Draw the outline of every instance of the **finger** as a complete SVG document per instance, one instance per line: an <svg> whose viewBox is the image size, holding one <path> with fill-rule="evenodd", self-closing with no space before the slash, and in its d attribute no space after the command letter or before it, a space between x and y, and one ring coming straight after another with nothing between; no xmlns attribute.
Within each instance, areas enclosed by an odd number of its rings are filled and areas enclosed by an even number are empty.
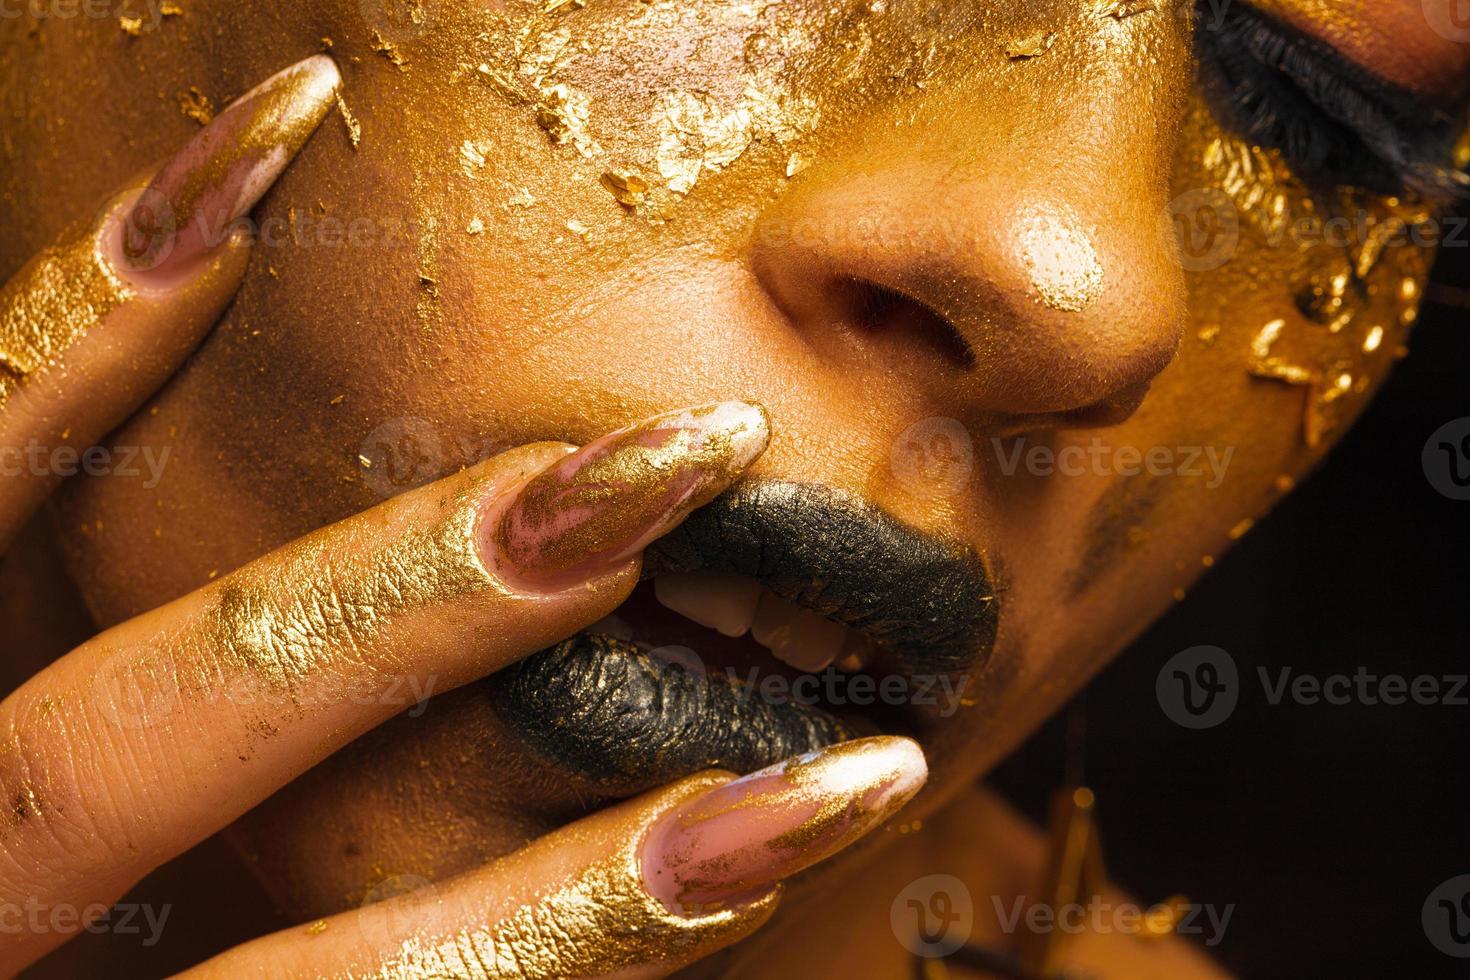
<svg viewBox="0 0 1470 980"><path fill-rule="evenodd" d="M0 551L63 475L84 468L84 452L131 413L175 371L225 309L246 272L250 235L234 225L273 183L331 107L340 78L331 60L319 55L286 69L237 101L204 129L144 187L135 184L114 195L93 223L73 228L34 258L0 289Z"/></svg>
<svg viewBox="0 0 1470 980"><path fill-rule="evenodd" d="M752 933L775 911L780 881L824 859L889 821L923 784L928 772L918 743L903 737L883 736L842 743L732 781L717 772L694 776L569 825L498 862L418 892L247 943L204 964L184 976L451 977L528 980L616 975L620 978L664 976Z"/></svg>
<svg viewBox="0 0 1470 980"><path fill-rule="evenodd" d="M0 826L0 900L85 906L110 901L148 871L225 825L310 766L415 700L470 682L604 617L625 599L637 581L642 547L726 487L765 447L769 433L763 409L732 402L670 413L618 431L578 451L558 443L522 448L306 537L191 595L113 628L54 663L0 705L0 784L10 827ZM33 955L52 937L21 937Z"/></svg>

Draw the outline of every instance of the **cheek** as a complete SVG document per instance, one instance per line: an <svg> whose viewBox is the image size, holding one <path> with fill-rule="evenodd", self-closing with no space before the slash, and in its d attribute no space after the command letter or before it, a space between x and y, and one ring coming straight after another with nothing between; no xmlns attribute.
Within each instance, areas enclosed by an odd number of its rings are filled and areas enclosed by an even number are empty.
<svg viewBox="0 0 1470 980"><path fill-rule="evenodd" d="M1433 250L1425 246L1434 217L1422 206L1342 190L1314 198L1276 160L1225 135L1201 107L1186 120L1169 217L1176 227L1189 295L1190 323L1175 361L1158 377L1137 415L1114 429L1065 433L1049 443L1030 442L1022 456L1011 446L976 446L989 470L1013 472L994 480L1011 602L1002 626L1002 656L1013 655L1022 664L1015 717L1042 718L1171 605L1317 462L1364 408L1406 346L1426 281Z"/></svg>

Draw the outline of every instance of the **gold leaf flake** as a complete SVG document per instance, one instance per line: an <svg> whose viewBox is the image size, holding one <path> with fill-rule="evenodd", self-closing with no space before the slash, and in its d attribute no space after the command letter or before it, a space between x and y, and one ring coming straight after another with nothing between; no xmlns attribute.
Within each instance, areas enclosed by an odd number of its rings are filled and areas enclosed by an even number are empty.
<svg viewBox="0 0 1470 980"><path fill-rule="evenodd" d="M166 17L179 16L183 16L184 10L177 0L163 0L159 9L161 16Z"/></svg>
<svg viewBox="0 0 1470 980"><path fill-rule="evenodd" d="M351 111L340 92L336 96L336 107L347 128L350 141L354 150L359 147L362 137L362 130L359 122Z"/></svg>
<svg viewBox="0 0 1470 980"><path fill-rule="evenodd" d="M1046 53L1054 44L1057 37L1056 33L1040 32L1036 34L1009 42L1005 48L1006 56L1013 61L1037 58Z"/></svg>
<svg viewBox="0 0 1470 980"><path fill-rule="evenodd" d="M460 156L462 168L466 175L473 177L477 171L485 166L487 161L486 153L490 148L490 144L485 141L464 140L460 148Z"/></svg>
<svg viewBox="0 0 1470 980"><path fill-rule="evenodd" d="M798 152L793 152L789 157L785 171L785 175L789 178L794 176L807 169L810 165L810 161L805 158Z"/></svg>
<svg viewBox="0 0 1470 980"><path fill-rule="evenodd" d="M378 30L373 30L372 35L372 42L371 46L373 51L380 54L391 63L402 70L406 64L406 60L402 56L397 47L393 42L385 38Z"/></svg>
<svg viewBox="0 0 1470 980"><path fill-rule="evenodd" d="M540 90L540 100L536 106L536 119L554 143L571 145L584 157L591 157L595 147L588 129L589 101L586 95L564 83L559 83Z"/></svg>
<svg viewBox="0 0 1470 980"><path fill-rule="evenodd" d="M466 233L472 236L482 234L485 230L485 225L482 219L478 217L474 217L469 223L466 228Z"/></svg>
<svg viewBox="0 0 1470 980"><path fill-rule="evenodd" d="M536 203L536 199L527 188L522 187L516 189L506 201L506 206L511 207L528 208L532 206Z"/></svg>
<svg viewBox="0 0 1470 980"><path fill-rule="evenodd" d="M199 88L191 86L188 90L179 94L178 99L179 107L183 115L198 122L201 126L206 125L214 119L215 107L211 100Z"/></svg>
<svg viewBox="0 0 1470 980"><path fill-rule="evenodd" d="M133 37L141 36L143 23L143 18L124 14L119 16L119 24L122 30L127 34Z"/></svg>
<svg viewBox="0 0 1470 980"><path fill-rule="evenodd" d="M640 176L628 171L610 170L603 173L600 179L602 184L620 204L630 207L643 203L649 187L648 182Z"/></svg>

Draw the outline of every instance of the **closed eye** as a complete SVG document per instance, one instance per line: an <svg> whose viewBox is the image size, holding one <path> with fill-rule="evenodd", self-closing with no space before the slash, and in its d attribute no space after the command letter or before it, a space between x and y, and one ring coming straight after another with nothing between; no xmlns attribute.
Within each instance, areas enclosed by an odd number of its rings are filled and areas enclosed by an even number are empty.
<svg viewBox="0 0 1470 980"><path fill-rule="evenodd" d="M1196 43L1206 95L1220 119L1250 141L1279 150L1296 173L1309 183L1348 184L1385 194L1416 192L1443 203L1470 195L1470 176L1453 166L1454 147L1464 130L1466 116L1432 104L1428 98L1385 81L1324 42L1308 36L1246 4L1231 3L1223 16L1197 17Z"/></svg>

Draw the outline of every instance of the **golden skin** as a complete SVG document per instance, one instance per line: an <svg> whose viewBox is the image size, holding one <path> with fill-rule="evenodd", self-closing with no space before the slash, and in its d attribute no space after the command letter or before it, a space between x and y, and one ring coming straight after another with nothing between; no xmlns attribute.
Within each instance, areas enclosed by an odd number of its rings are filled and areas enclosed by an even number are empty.
<svg viewBox="0 0 1470 980"><path fill-rule="evenodd" d="M825 483L860 493L913 524L975 543L998 569L1006 600L994 665L969 688L975 703L928 742L932 780L913 815L932 810L1005 754L1178 596L1343 430L1391 365L1420 296L1430 257L1421 248L1387 247L1329 320L1353 314L1337 331L1300 313L1298 299L1358 265L1361 249L1281 237L1279 218L1320 211L1299 181L1222 133L1194 92L1186 23L1165 4L1124 17L1116 4L1061 0L1020 6L890 1L881 16L862 5L774 4L771 25L733 4L593 3L533 19L524 5L427 3L422 31L401 18L372 27L357 0L245 5L200 1L136 39L108 21L5 22L0 68L11 127L0 204L0 271L8 274L123 172L144 168L193 129L177 98L194 86L220 104L260 76L332 43L361 143L329 122L257 212L269 231L297 214L298 237L258 248L242 295L194 360L116 441L174 447L170 468L155 491L118 479L78 487L62 510L70 567L95 615L109 623L154 606L311 529L374 504L395 485L360 464L369 435L394 419L438 438L437 463L411 473L419 482L506 447L547 437L577 442L662 408L740 396L768 407L776 436L754 475ZM301 781L239 832L290 909L303 917L352 904L395 875L441 876L496 856L581 811L588 801L518 756L479 701L467 695L373 735L371 747ZM1226 477L1003 474L991 438L1031 433L1027 445L1087 445L1094 423L1111 446L1233 448ZM659 166L669 99L704 90L726 116L752 84L789 102L750 126L760 137L678 195ZM1183 195L1186 217L1200 194L1224 195L1240 209L1239 246L1223 265L1181 271L1164 210ZM932 492L892 463L895 444L916 421L954 419L974 440L970 477ZM537 22L588 47L547 76L526 75L513 39ZM856 315L847 279L867 279L918 301L875 327ZM1327 196L1353 212L1415 219L1425 208L1344 191ZM588 96L587 154L560 118L557 83ZM651 189L630 211L603 182L604 173L637 174ZM361 231L356 242L303 226L323 213ZM729 156L716 124L697 147L704 162ZM974 364L960 363L936 313L970 346ZM523 379L514 391L484 386L480 374Z"/></svg>

